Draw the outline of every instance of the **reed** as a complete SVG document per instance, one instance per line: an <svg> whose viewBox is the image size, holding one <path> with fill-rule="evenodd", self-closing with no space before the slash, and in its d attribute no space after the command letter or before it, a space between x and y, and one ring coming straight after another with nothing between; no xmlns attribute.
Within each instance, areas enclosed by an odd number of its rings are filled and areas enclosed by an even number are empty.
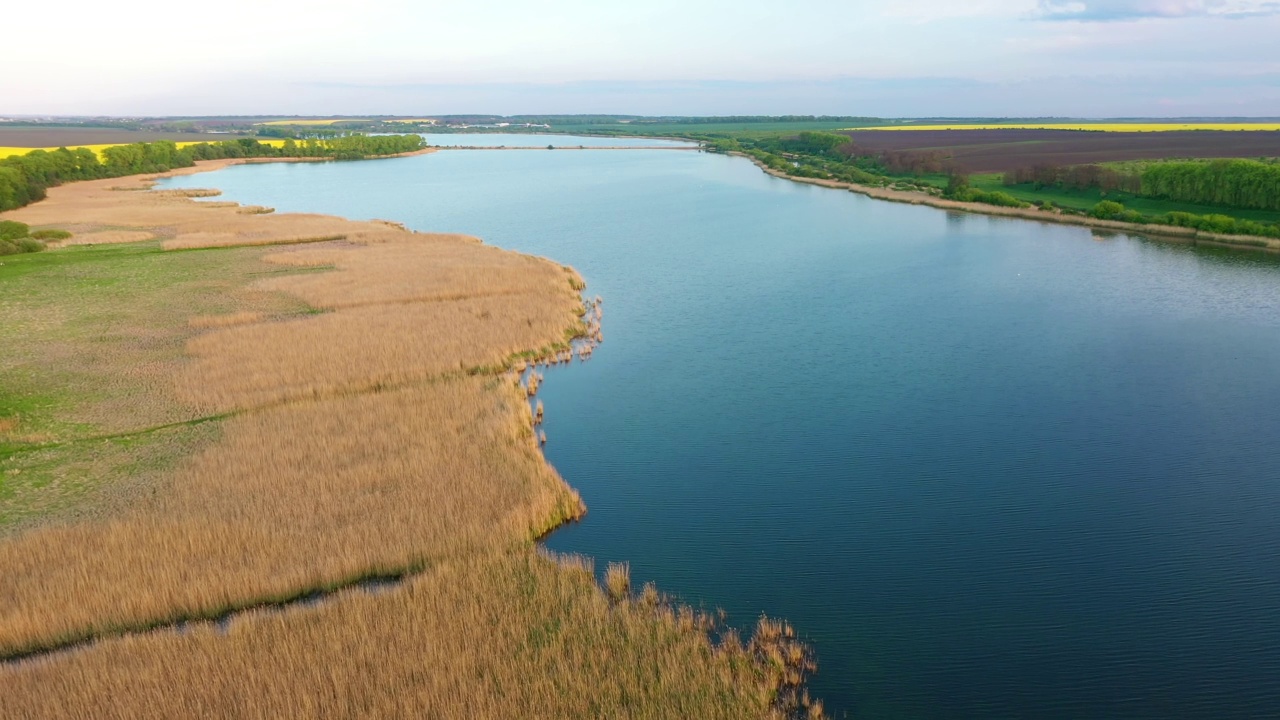
<svg viewBox="0 0 1280 720"><path fill-rule="evenodd" d="M604 586L609 597L615 603L620 602L628 598L630 594L630 576L629 565L625 563L610 563L606 570Z"/></svg>

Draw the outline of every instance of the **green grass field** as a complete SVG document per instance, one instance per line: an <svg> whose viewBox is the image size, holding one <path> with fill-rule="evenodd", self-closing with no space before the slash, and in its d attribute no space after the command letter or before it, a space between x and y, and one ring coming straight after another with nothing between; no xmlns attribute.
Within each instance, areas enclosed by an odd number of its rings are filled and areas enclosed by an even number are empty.
<svg viewBox="0 0 1280 720"><path fill-rule="evenodd" d="M96 509L109 504L115 491L146 482L217 435L217 423L186 422L190 416L140 401L138 384L166 382L168 369L183 359L186 319L192 312L228 312L236 306L227 288L275 268L260 263L261 249L234 249L211 252L161 252L158 241L131 244L79 246L0 258L0 287L4 287L4 302L0 304L0 489L0 535L25 521L83 509L91 498ZM271 296L270 309L283 316L302 314L310 308L294 299Z"/></svg>

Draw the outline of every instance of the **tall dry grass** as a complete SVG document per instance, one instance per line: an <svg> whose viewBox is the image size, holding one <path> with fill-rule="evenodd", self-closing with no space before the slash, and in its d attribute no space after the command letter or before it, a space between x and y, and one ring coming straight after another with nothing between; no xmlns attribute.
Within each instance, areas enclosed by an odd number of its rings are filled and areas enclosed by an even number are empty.
<svg viewBox="0 0 1280 720"><path fill-rule="evenodd" d="M259 612L232 622L225 632L211 625L123 638L79 652L14 668L0 668L0 687L8 712L29 718L318 717L494 718L672 718L725 719L803 717L809 713L767 657L772 652L785 660L793 646L781 637L715 645L705 632L706 618L657 604L654 594L611 604L582 569L567 569L534 554L524 552L442 563L400 588L375 594L355 592L312 608Z"/></svg>
<svg viewBox="0 0 1280 720"><path fill-rule="evenodd" d="M165 338L183 337L182 358L158 365L166 382L139 383L137 403L216 423L220 436L137 493L126 513L32 528L0 542L0 655L22 654L95 637L99 642L68 653L0 668L5 710L32 717L325 716L544 717L765 717L805 711L799 690L808 657L791 636L714 647L692 612L663 609L648 594L634 601L615 578L610 602L588 573L564 569L535 555L532 539L583 510L580 500L539 455L527 392L507 369L515 356L563 357L569 334L600 331L598 311L582 322L581 278L554 263L489 248L471 238L414 234L393 224L311 216L242 214L234 207L201 207L179 194L122 191L113 187L147 188L144 178L56 187L48 200L10 214L27 222L79 230L153 231L170 250L206 248L211 283L220 258L247 254L284 272L239 278L227 298L296 298L323 312L290 318L264 312L252 301L157 314ZM375 595L346 593L315 608L255 613L222 635L209 628L129 637L126 633L344 586L357 578L424 570L404 587ZM274 249L255 246L341 235L345 240ZM84 375L110 372L110 362L85 366ZM86 308L59 308L74 317Z"/></svg>

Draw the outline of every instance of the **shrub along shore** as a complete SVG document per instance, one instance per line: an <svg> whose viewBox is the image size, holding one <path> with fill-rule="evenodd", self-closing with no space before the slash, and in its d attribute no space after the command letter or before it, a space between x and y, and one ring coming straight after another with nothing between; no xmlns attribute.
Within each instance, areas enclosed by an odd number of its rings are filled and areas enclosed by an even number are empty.
<svg viewBox="0 0 1280 720"><path fill-rule="evenodd" d="M607 593L584 559L550 557L537 550L536 537L583 512L582 502L539 453L523 367L570 353L570 339L588 332L579 276L552 262L486 246L471 237L412 233L395 223L288 214L223 202L192 202L217 191L154 191L154 174L47 185L48 198L1 216L30 234L54 229L70 234L49 251L5 257L0 272L0 528L0 660L0 692L6 711L22 717L274 717L289 716L763 718L822 717L803 689L813 659L788 625L762 619L749 639L661 596L652 586L632 589L624 567L609 568ZM402 577L402 582L374 594L355 587L362 577ZM323 603L274 609L269 604L329 591ZM222 159L177 172L214 169L245 159ZM199 622L242 609L223 624Z"/></svg>

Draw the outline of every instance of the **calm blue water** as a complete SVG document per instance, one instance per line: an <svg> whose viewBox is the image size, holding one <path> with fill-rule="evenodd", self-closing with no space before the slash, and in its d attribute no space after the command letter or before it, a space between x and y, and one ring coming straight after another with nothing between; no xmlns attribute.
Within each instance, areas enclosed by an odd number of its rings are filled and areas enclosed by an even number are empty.
<svg viewBox="0 0 1280 720"><path fill-rule="evenodd" d="M696 143L672 140L634 137L607 137L573 136L555 134L473 133L431 133L422 135L430 145L443 147L447 146L496 147L533 147L544 148L548 145L571 148L584 147L697 147Z"/></svg>
<svg viewBox="0 0 1280 720"><path fill-rule="evenodd" d="M1125 237L1095 238L1086 230L898 205L770 178L744 160L690 152L561 153L533 151L453 153L362 163L253 165L173 180L171 186L220 186L228 198L293 210L405 221L417 229L464 232L576 266L605 302L604 343L590 362L547 374L547 456L589 504L586 521L552 534L550 548L631 562L633 576L750 625L761 612L790 619L816 646L821 667L812 687L833 711L861 718L1242 718L1280 715L1280 262L1270 257L1207 251Z"/></svg>

